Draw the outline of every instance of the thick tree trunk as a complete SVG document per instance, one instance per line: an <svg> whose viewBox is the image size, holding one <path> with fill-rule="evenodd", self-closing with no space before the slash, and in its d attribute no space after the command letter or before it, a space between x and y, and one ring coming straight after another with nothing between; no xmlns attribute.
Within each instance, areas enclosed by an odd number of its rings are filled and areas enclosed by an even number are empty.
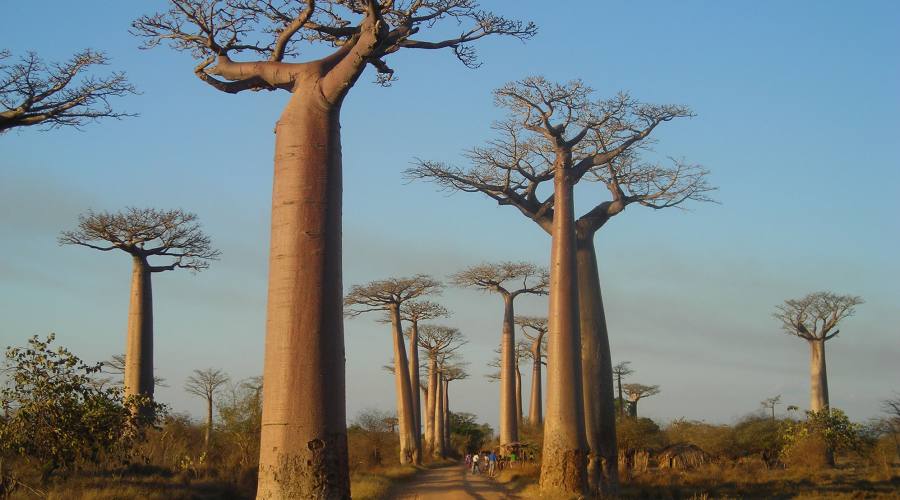
<svg viewBox="0 0 900 500"><path fill-rule="evenodd" d="M275 169L273 186L271 247L270 252L260 460L257 499L315 498L342 499L350 496L346 428L345 391L345 353L344 349L341 259L341 236L342 184L339 106L330 106L312 90L293 93L276 127Z"/></svg>
<svg viewBox="0 0 900 500"><path fill-rule="evenodd" d="M397 396L397 403L398 425L400 436L400 464L406 464L410 463L421 464L421 455L416 447L415 431L413 426L415 421L412 403L411 387L409 377L409 371L405 348L401 322L398 306L391 306L390 312L392 323L394 350L395 382L395 388Z"/></svg>
<svg viewBox="0 0 900 500"><path fill-rule="evenodd" d="M810 409L813 411L820 411L829 407L829 400L827 378L825 352L825 340L813 340L809 342L811 354L810 371Z"/></svg>
<svg viewBox="0 0 900 500"><path fill-rule="evenodd" d="M438 383L437 364L436 357L429 354L429 371L428 390L426 400L425 423L425 439L426 453L434 454L436 442L434 429L435 415L437 407L437 402L436 398L437 394L436 388Z"/></svg>
<svg viewBox="0 0 900 500"><path fill-rule="evenodd" d="M515 373L515 380L516 402L516 417L517 427L520 427L522 425L523 413L522 390L522 383L521 372L517 363Z"/></svg>
<svg viewBox="0 0 900 500"><path fill-rule="evenodd" d="M529 412L529 424L533 426L541 425L543 421L542 403L541 356L539 338L537 344L532 346L532 354L534 359L532 373L532 381Z"/></svg>
<svg viewBox="0 0 900 500"><path fill-rule="evenodd" d="M637 407L638 401L636 400L634 401L630 401L628 407L629 405L629 415L633 418L637 418Z"/></svg>
<svg viewBox="0 0 900 500"><path fill-rule="evenodd" d="M421 458L422 443L421 410L419 372L418 345L418 325L416 321L411 321L409 356L409 374L412 398L413 416L414 419L413 426L415 433L417 455Z"/></svg>
<svg viewBox="0 0 900 500"><path fill-rule="evenodd" d="M207 400L207 415L205 432L204 441L204 447L206 452L209 453L209 447L210 443L211 433L213 422L213 401L211 396Z"/></svg>
<svg viewBox="0 0 900 500"><path fill-rule="evenodd" d="M442 380L442 403L443 435L443 446L444 454L446 455L450 448L451 443L450 438L451 434L450 423L449 396L449 380Z"/></svg>
<svg viewBox="0 0 900 500"><path fill-rule="evenodd" d="M618 376L617 379L618 394L619 408L619 414L622 418L624 416L625 406L625 402L623 398L623 394L621 380L621 376Z"/></svg>
<svg viewBox="0 0 900 500"><path fill-rule="evenodd" d="M124 382L125 396L143 395L152 399L154 392L152 292L151 279L151 272L146 259L142 256L134 255L127 331Z"/></svg>
<svg viewBox="0 0 900 500"><path fill-rule="evenodd" d="M445 458L445 445L444 440L445 436L444 429L444 416L443 377L439 375L435 386L436 392L435 396L436 406L434 418L434 439L435 443L433 452L433 456L437 458Z"/></svg>
<svg viewBox="0 0 900 500"><path fill-rule="evenodd" d="M543 453L540 482L541 490L549 494L584 495L587 487L586 466L587 453L585 436L581 368L581 343L579 325L579 312L573 195L573 190L567 169L557 163L554 181L554 210L550 267L551 281L550 286L548 372L548 400L545 418Z"/></svg>
<svg viewBox="0 0 900 500"><path fill-rule="evenodd" d="M586 436L589 448L588 479L591 491L598 491L605 495L616 495L618 491L618 466L612 368L608 335L599 277L599 272L593 239L594 231L586 231L577 235L577 263L579 308L581 340L582 377Z"/></svg>
<svg viewBox="0 0 900 500"><path fill-rule="evenodd" d="M504 311L502 328L500 385L500 413L499 417L500 445L518 441L518 420L516 408L515 351L515 329L513 301L514 297L507 293L503 293Z"/></svg>

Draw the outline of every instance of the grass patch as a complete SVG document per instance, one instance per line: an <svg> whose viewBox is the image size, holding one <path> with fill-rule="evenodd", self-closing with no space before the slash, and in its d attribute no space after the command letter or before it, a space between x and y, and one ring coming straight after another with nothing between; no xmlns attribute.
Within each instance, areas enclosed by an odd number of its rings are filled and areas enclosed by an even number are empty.
<svg viewBox="0 0 900 500"><path fill-rule="evenodd" d="M410 466L394 466L363 472L356 472L351 475L351 487L352 497L357 500L378 500L387 498L392 489L397 485L407 481L414 477L424 467Z"/></svg>

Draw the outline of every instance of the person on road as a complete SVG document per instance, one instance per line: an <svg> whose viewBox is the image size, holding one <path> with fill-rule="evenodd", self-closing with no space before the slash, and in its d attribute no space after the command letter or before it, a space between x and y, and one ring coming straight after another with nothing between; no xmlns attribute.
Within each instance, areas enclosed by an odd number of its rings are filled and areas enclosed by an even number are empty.
<svg viewBox="0 0 900 500"><path fill-rule="evenodd" d="M477 475L480 471L479 467L479 463L480 457L478 453L475 453L472 458L472 473Z"/></svg>
<svg viewBox="0 0 900 500"><path fill-rule="evenodd" d="M497 455L493 449L488 456L489 466L488 473L490 477L494 477L496 473L497 459Z"/></svg>

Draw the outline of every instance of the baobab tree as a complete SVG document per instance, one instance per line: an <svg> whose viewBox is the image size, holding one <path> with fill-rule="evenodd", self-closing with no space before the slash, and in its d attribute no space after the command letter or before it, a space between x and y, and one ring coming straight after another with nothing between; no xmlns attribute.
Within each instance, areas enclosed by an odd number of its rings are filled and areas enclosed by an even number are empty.
<svg viewBox="0 0 900 500"><path fill-rule="evenodd" d="M601 493L615 494L617 482L614 403L609 345L594 243L594 234L628 206L637 205L655 209L676 207L689 200L710 202L706 169L680 161L667 165L641 162L638 151L658 125L676 118L693 116L685 106L643 104L622 93L608 100L594 100L593 91L579 80L560 85L536 76L508 84L494 92L497 103L510 111L508 118L494 125L500 137L466 152L472 165L466 169L435 161L420 161L405 173L409 179L428 179L449 190L483 193L500 204L513 206L547 232L553 240L551 276L572 289L556 297L563 302L555 304L551 282L551 311L575 309L577 327L556 328L556 322L565 319L554 312L550 314L547 422L544 456L549 459L542 468L542 489L578 489L581 467L569 467L558 450L582 450L581 435L585 434L590 448L589 481L593 491L603 477ZM583 179L604 184L611 198L600 202L575 220L572 187ZM553 194L542 196L538 186L553 181ZM555 358L557 348L582 357L578 363L569 360L570 353ZM572 389L582 390L580 404L567 396ZM583 427L587 423L586 430L561 431L560 427ZM575 411L584 413L579 421L573 420ZM583 377L583 381L575 385L571 377Z"/></svg>
<svg viewBox="0 0 900 500"><path fill-rule="evenodd" d="M450 428L449 385L453 381L465 379L469 377L468 373L465 369L467 363L457 362L447 363L443 366L441 374L441 382L442 386L441 391L442 402L441 407L443 434L442 444L445 454L450 445L451 428Z"/></svg>
<svg viewBox="0 0 900 500"><path fill-rule="evenodd" d="M515 298L523 294L545 295L550 277L545 269L527 262L508 262L486 263L469 267L451 276L449 281L457 286L497 293L502 297L504 306L501 341L499 441L501 446L518 441L518 422L520 418L516 409L516 388L515 377L516 369L515 352L516 348L514 302Z"/></svg>
<svg viewBox="0 0 900 500"><path fill-rule="evenodd" d="M428 360L428 376L425 417L425 452L433 454L437 451L435 428L435 416L439 407L438 397L440 393L437 389L439 385L439 362L447 356L458 350L466 341L458 329L439 325L422 325L418 337L417 347L424 351Z"/></svg>
<svg viewBox="0 0 900 500"><path fill-rule="evenodd" d="M192 375L187 378L184 388L189 393L204 398L207 405L207 415L204 439L204 448L208 453L213 421L213 403L215 392L230 381L230 377L219 369L208 368L203 370L195 369Z"/></svg>
<svg viewBox="0 0 900 500"><path fill-rule="evenodd" d="M112 98L138 93L121 71L100 77L91 74L93 67L108 64L108 57L102 52L87 49L75 53L68 62L47 64L35 52L29 52L13 64L5 64L5 60L11 57L10 51L0 51L0 130L0 134L14 128L42 125L46 130L65 127L79 128L88 123L105 118L119 119L136 115L114 110L111 103Z"/></svg>
<svg viewBox="0 0 900 500"><path fill-rule="evenodd" d="M371 282L365 285L354 285L344 300L347 315L353 317L367 312L386 311L391 319L394 354L393 364L394 368L400 438L400 464L414 463L420 464L422 459L421 440L420 431L414 427L416 421L413 408L412 386L409 375L409 364L406 354L400 309L404 303L429 294L440 294L443 285L429 276L421 274L410 277L385 279Z"/></svg>
<svg viewBox="0 0 900 500"><path fill-rule="evenodd" d="M401 320L410 323L406 333L409 340L409 374L413 399L413 405L415 421L414 427L417 433L422 433L422 422L420 392L420 372L418 351L419 347L419 322L449 316L448 310L439 304L429 301L410 301L405 303L400 307Z"/></svg>
<svg viewBox="0 0 900 500"><path fill-rule="evenodd" d="M820 411L829 407L829 399L825 353L825 342L837 336L841 330L836 329L839 322L855 314L855 306L864 303L861 297L849 295L839 295L826 291L809 294L799 299L789 299L777 307L773 316L782 322L782 327L785 333L798 337L808 342L811 354L810 369L810 411Z"/></svg>
<svg viewBox="0 0 900 500"><path fill-rule="evenodd" d="M633 369L629 368L630 362L628 361L624 361L615 365L612 370L617 385L619 414L620 417L624 416L625 408L625 401L623 397L622 379L634 373Z"/></svg>
<svg viewBox="0 0 900 500"><path fill-rule="evenodd" d="M546 350L548 325L546 318L526 316L517 316L515 320L522 330L523 335L527 338L530 343L528 349L529 356L532 361L532 381L528 421L530 425L540 425L543 421L542 400L543 402L542 387L542 365L546 364Z"/></svg>
<svg viewBox="0 0 900 500"><path fill-rule="evenodd" d="M781 395L777 395L777 396L770 398L765 399L760 403L763 408L771 411L772 421L774 422L776 421L775 410L776 405L781 403Z"/></svg>
<svg viewBox="0 0 900 500"><path fill-rule="evenodd" d="M124 383L126 395L145 395L152 399L154 390L153 357L153 321L151 276L155 273L183 269L199 272L209 267L211 261L219 258L220 252L212 248L210 238L202 231L195 214L179 210L142 209L130 207L120 212L89 212L80 216L77 229L62 232L58 240L61 245L78 245L101 251L120 250L132 257L132 274L126 345ZM151 264L151 259L165 259L168 263L160 265Z"/></svg>
<svg viewBox="0 0 900 500"><path fill-rule="evenodd" d="M637 418L637 405L639 400L659 394L660 390L658 385L653 385L651 386L634 383L630 383L623 386L629 405L629 413L632 418Z"/></svg>
<svg viewBox="0 0 900 500"><path fill-rule="evenodd" d="M514 351L514 365L515 409L517 428L521 428L523 424L523 408L521 367L521 361L531 356L530 351L530 345L526 340L521 340L516 343ZM501 380L501 359L502 347L499 347L493 351L498 355L488 363L488 366L498 369L497 371L486 375L490 382Z"/></svg>
<svg viewBox="0 0 900 500"><path fill-rule="evenodd" d="M478 66L472 42L496 34L525 40L537 33L534 24L510 20L480 9L475 1L445 0L414 1L376 0L170 0L170 9L140 18L133 23L133 34L146 38L146 48L168 43L176 50L188 52L198 61L193 73L203 82L226 94L265 90L283 90L292 93L275 128L275 161L272 202L266 349L264 377L282 382L265 386L258 498L345 498L350 496L346 432L341 249L342 179L340 113L344 99L369 64L377 71L377 82L388 85L394 75L386 57L402 49L450 49L465 66ZM289 62L306 43L334 48L323 58ZM427 32L443 32L443 21L458 25L461 35L447 39L427 40Z"/></svg>

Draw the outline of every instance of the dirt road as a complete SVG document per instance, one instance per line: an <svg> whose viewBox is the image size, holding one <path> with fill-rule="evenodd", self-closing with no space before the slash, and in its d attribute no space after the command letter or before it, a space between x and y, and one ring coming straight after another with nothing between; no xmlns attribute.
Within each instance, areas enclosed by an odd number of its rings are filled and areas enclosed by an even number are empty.
<svg viewBox="0 0 900 500"><path fill-rule="evenodd" d="M483 474L475 475L466 472L463 465L455 465L421 472L416 478L395 493L392 498L407 500L417 499L422 500L464 500L468 499L487 500L513 499L517 498L507 493L504 487Z"/></svg>

